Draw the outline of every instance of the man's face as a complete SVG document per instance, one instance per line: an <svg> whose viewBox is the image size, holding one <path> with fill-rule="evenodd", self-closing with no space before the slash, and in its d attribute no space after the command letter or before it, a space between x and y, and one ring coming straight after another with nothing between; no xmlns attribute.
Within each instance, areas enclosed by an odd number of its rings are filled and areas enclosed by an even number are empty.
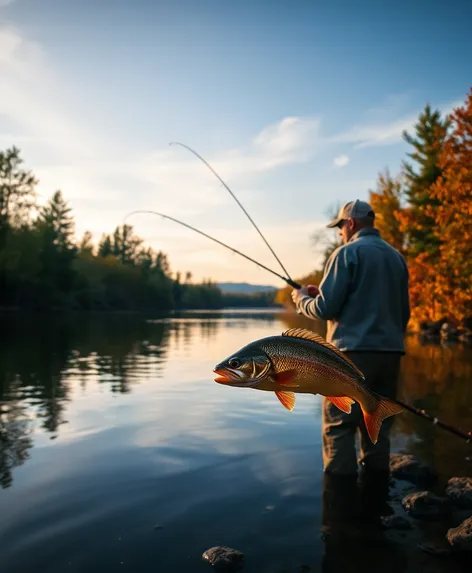
<svg viewBox="0 0 472 573"><path fill-rule="evenodd" d="M346 244L355 233L356 231L355 221L351 218L347 219L341 221L338 226L339 230L339 235L343 243Z"/></svg>

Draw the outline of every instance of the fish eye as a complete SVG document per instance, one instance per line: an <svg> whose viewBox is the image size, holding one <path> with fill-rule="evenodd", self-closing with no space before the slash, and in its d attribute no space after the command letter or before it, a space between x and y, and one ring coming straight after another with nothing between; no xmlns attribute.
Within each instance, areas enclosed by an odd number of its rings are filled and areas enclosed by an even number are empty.
<svg viewBox="0 0 472 573"><path fill-rule="evenodd" d="M241 361L237 358L233 358L229 360L228 364L230 368L234 368L235 369L240 367L241 363Z"/></svg>

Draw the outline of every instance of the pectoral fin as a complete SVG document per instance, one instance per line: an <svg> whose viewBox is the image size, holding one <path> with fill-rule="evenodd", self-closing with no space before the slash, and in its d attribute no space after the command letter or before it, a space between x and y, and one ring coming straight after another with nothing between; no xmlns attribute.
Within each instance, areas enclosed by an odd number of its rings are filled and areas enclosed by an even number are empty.
<svg viewBox="0 0 472 573"><path fill-rule="evenodd" d="M271 376L274 381L280 385L286 386L299 387L293 380L297 374L297 369L292 369L273 374Z"/></svg>
<svg viewBox="0 0 472 573"><path fill-rule="evenodd" d="M295 403L296 397L295 399L295 395L293 392L279 391L274 392L281 403L286 409L290 411L293 410Z"/></svg>
<svg viewBox="0 0 472 573"><path fill-rule="evenodd" d="M331 397L327 396L327 399L331 401L334 405L342 411L348 414L352 413L351 412L351 408L352 404L356 401L346 396L342 397Z"/></svg>

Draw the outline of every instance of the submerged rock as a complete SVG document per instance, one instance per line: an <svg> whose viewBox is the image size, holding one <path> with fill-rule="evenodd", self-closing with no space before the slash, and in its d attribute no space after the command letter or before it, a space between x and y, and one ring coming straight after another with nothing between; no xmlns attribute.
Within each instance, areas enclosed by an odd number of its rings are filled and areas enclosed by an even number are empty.
<svg viewBox="0 0 472 573"><path fill-rule="evenodd" d="M446 494L457 506L468 509L468 508L472 508L472 478L468 477L454 477L449 480L446 489Z"/></svg>
<svg viewBox="0 0 472 573"><path fill-rule="evenodd" d="M402 501L402 505L407 512L413 517L420 519L436 519L444 517L450 513L451 507L451 503L449 499L440 497L428 491L423 491L410 494L404 497Z"/></svg>
<svg viewBox="0 0 472 573"><path fill-rule="evenodd" d="M395 478L411 482L412 483L424 487L431 485L436 481L437 477L435 472L430 468L424 465L419 459L412 455L395 453L390 455L390 473Z"/></svg>
<svg viewBox="0 0 472 573"><path fill-rule="evenodd" d="M234 549L223 546L215 546L205 551L201 557L208 562L218 571L232 573L240 570L244 564L244 554Z"/></svg>
<svg viewBox="0 0 472 573"><path fill-rule="evenodd" d="M412 528L411 523L404 517L397 515L391 515L387 516L381 517L382 524L387 528L392 529L407 530Z"/></svg>
<svg viewBox="0 0 472 573"><path fill-rule="evenodd" d="M454 550L463 551L472 551L472 517L469 517L458 526L454 528L449 529L447 533L447 539L451 545Z"/></svg>

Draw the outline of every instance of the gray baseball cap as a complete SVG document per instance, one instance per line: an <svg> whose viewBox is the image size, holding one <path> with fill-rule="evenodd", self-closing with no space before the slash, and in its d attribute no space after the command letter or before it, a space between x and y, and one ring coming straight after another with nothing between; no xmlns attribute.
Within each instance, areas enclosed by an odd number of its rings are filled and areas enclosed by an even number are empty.
<svg viewBox="0 0 472 573"><path fill-rule="evenodd" d="M375 215L373 210L370 204L366 202L358 200L354 200L346 203L341 207L338 214L336 218L331 221L326 227L332 228L337 227L342 220L345 220L350 218L357 219L368 217L375 219Z"/></svg>

